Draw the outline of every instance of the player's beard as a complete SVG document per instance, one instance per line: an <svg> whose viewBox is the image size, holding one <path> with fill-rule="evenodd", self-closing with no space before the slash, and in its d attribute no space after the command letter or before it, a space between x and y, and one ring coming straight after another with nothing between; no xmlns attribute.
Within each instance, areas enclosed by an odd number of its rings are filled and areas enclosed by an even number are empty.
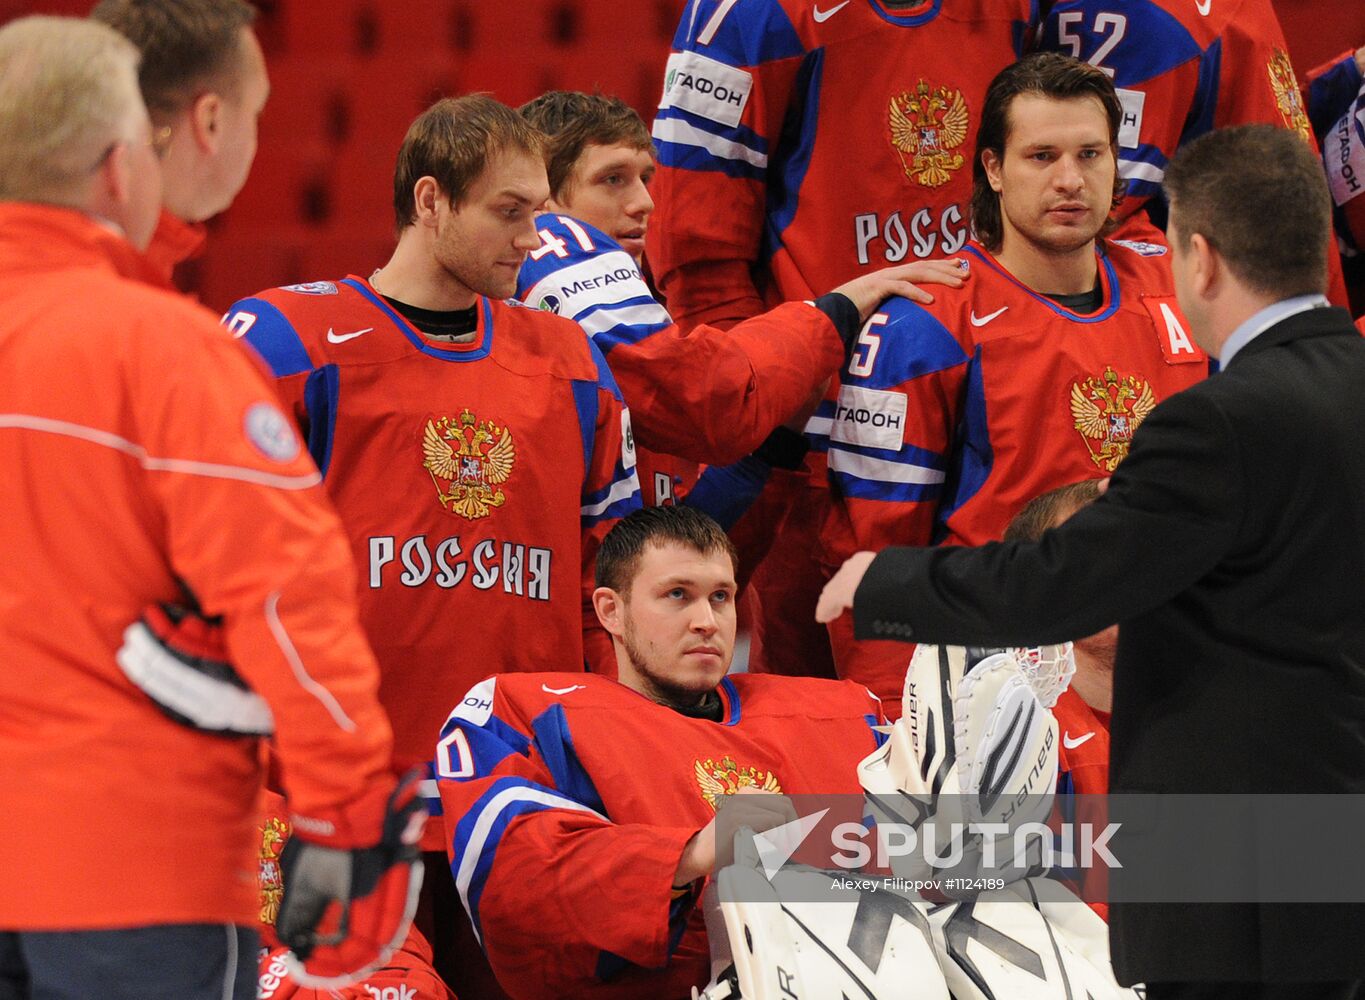
<svg viewBox="0 0 1365 1000"><path fill-rule="evenodd" d="M714 686L705 679L696 677L691 684L678 682L657 666L637 640L637 633L632 622L627 620L622 638L623 644L632 668L648 689L644 692L652 700L674 707L695 708Z"/></svg>
<svg viewBox="0 0 1365 1000"><path fill-rule="evenodd" d="M506 299L512 297L516 292L517 270L496 266L464 242L457 231L447 231L439 237L433 249L435 260L448 275L465 288L474 293L492 299Z"/></svg>

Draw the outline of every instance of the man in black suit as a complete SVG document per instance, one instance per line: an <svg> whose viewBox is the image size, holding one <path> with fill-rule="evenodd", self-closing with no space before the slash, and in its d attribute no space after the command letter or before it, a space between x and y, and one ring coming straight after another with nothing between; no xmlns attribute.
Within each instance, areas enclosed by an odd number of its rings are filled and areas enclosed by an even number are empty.
<svg viewBox="0 0 1365 1000"><path fill-rule="evenodd" d="M1165 176L1178 300L1202 347L1221 361L1221 373L1164 401L1146 418L1104 496L1035 543L992 544L980 548L896 549L854 555L826 587L817 616L826 621L852 607L857 636L955 644L1024 645L1067 640L1121 621L1112 716L1111 790L1126 793L1365 793L1365 350L1349 316L1324 300L1330 204L1320 165L1294 133L1261 125L1211 132L1180 152ZM1111 908L1111 949L1119 982L1147 981L1150 996L1365 996L1365 903L1116 903ZM1238 842L1259 858L1269 839L1242 829Z"/></svg>

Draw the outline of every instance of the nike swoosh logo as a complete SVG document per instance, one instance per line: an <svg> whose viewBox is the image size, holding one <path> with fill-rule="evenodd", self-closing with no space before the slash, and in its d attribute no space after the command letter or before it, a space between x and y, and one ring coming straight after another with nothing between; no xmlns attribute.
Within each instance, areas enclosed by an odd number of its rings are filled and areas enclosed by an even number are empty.
<svg viewBox="0 0 1365 1000"><path fill-rule="evenodd" d="M1094 737L1095 733L1093 731L1073 740L1068 733L1064 733L1063 740L1064 747L1067 749L1074 749L1084 744Z"/></svg>
<svg viewBox="0 0 1365 1000"><path fill-rule="evenodd" d="M542 690L549 694L558 695L564 695L580 689L585 689L586 685L571 685L562 689L552 688L545 684L542 684Z"/></svg>
<svg viewBox="0 0 1365 1000"><path fill-rule="evenodd" d="M969 317L971 325L975 327L980 327L987 324L1008 310L1008 306L999 309L985 316L979 317L972 311Z"/></svg>
<svg viewBox="0 0 1365 1000"><path fill-rule="evenodd" d="M1195 5L1198 12L1203 16L1207 17L1210 11L1212 0L1203 0L1203 3L1199 0L1195 0Z"/></svg>
<svg viewBox="0 0 1365 1000"><path fill-rule="evenodd" d="M850 0L843 0L845 1L825 11L821 11L817 5L814 9L813 13L814 19L817 23L823 23L833 16L850 2Z"/></svg>
<svg viewBox="0 0 1365 1000"><path fill-rule="evenodd" d="M366 333L372 332L374 328L367 328L351 333L338 335L329 327L327 334L327 341L334 344L340 344L361 336Z"/></svg>

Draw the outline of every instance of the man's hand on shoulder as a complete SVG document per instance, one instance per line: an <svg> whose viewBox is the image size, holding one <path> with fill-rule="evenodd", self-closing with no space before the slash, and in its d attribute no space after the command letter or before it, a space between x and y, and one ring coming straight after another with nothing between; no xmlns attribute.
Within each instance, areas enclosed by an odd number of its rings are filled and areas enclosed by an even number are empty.
<svg viewBox="0 0 1365 1000"><path fill-rule="evenodd" d="M878 553L861 551L848 558L823 589L817 604L816 615L817 622L827 624L852 608L855 594L867 570Z"/></svg>
<svg viewBox="0 0 1365 1000"><path fill-rule="evenodd" d="M887 298L897 295L922 304L934 301L933 295L919 286L925 284L940 284L955 288L962 287L969 273L965 260L955 259L920 261L884 268L858 277L831 290L848 298L858 310L861 320L866 321Z"/></svg>

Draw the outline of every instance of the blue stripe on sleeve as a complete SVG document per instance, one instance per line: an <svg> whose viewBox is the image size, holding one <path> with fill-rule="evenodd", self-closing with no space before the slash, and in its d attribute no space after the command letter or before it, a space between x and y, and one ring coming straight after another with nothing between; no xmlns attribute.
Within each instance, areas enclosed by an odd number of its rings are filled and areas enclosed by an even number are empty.
<svg viewBox="0 0 1365 1000"><path fill-rule="evenodd" d="M782 245L782 235L793 220L799 207L800 192L809 168L819 126L820 104L824 51L816 50L804 60L793 84L793 94L798 103L788 110L788 116L799 116L799 125L795 142L784 147L781 162L770 163L771 188L768 195L769 205L774 206L768 213L764 235L763 259L768 260Z"/></svg>
<svg viewBox="0 0 1365 1000"><path fill-rule="evenodd" d="M634 468L627 470L619 459L613 473L612 481L606 486L594 492L584 494L580 514L581 525L586 528L598 523L623 517L641 507L641 494L637 474Z"/></svg>
<svg viewBox="0 0 1365 1000"><path fill-rule="evenodd" d="M505 778L494 782L457 823L453 838L453 858L451 866L457 889L469 915L476 935L483 941L478 907L502 837L513 820L521 816L557 809L580 811L606 820L593 810L553 790L521 778Z"/></svg>
<svg viewBox="0 0 1365 1000"><path fill-rule="evenodd" d="M241 311L255 316L256 320L242 338L262 357L277 378L302 373L314 367L301 340L292 325L274 305L257 298L247 298L232 304L226 315L230 317Z"/></svg>
<svg viewBox="0 0 1365 1000"><path fill-rule="evenodd" d="M592 466L598 408L598 391L596 383L583 380L573 380L570 385L579 422L583 451L583 474L585 480Z"/></svg>
<svg viewBox="0 0 1365 1000"><path fill-rule="evenodd" d="M335 434L335 427L340 389L339 367L335 364L328 364L310 374L305 382L304 401L309 420L308 435L308 449L321 474L326 477L329 468Z"/></svg>
<svg viewBox="0 0 1365 1000"><path fill-rule="evenodd" d="M804 48L793 24L777 0L744 0L731 6L708 45L697 44L695 40L710 22L722 0L695 0L683 12L673 43L674 50L691 50L736 67L749 66L802 54Z"/></svg>
<svg viewBox="0 0 1365 1000"><path fill-rule="evenodd" d="M1188 114L1178 144L1178 148L1213 129L1215 114L1219 98L1219 81L1221 69L1222 43L1218 38L1205 52L1201 59L1196 87L1196 96Z"/></svg>
<svg viewBox="0 0 1365 1000"><path fill-rule="evenodd" d="M945 498L940 508L935 529L935 543L946 536L946 524L953 514L978 493L992 471L994 457L989 428L983 375L979 347L967 375L960 446L957 452L957 467L949 473L951 485L945 492Z"/></svg>
<svg viewBox="0 0 1365 1000"><path fill-rule="evenodd" d="M895 503L917 503L937 500L943 495L943 483L930 483L926 484L893 482L860 478L849 473L831 470L828 477L842 495L850 498Z"/></svg>
<svg viewBox="0 0 1365 1000"><path fill-rule="evenodd" d="M766 176L766 169L745 161L720 157L699 146L655 139L659 163L667 167L697 172L720 172L730 177L760 180Z"/></svg>
<svg viewBox="0 0 1365 1000"><path fill-rule="evenodd" d="M578 758L563 705L557 703L552 705L533 720L531 729L535 735L535 748L551 773L556 789L603 815L607 815L606 808L590 776Z"/></svg>

